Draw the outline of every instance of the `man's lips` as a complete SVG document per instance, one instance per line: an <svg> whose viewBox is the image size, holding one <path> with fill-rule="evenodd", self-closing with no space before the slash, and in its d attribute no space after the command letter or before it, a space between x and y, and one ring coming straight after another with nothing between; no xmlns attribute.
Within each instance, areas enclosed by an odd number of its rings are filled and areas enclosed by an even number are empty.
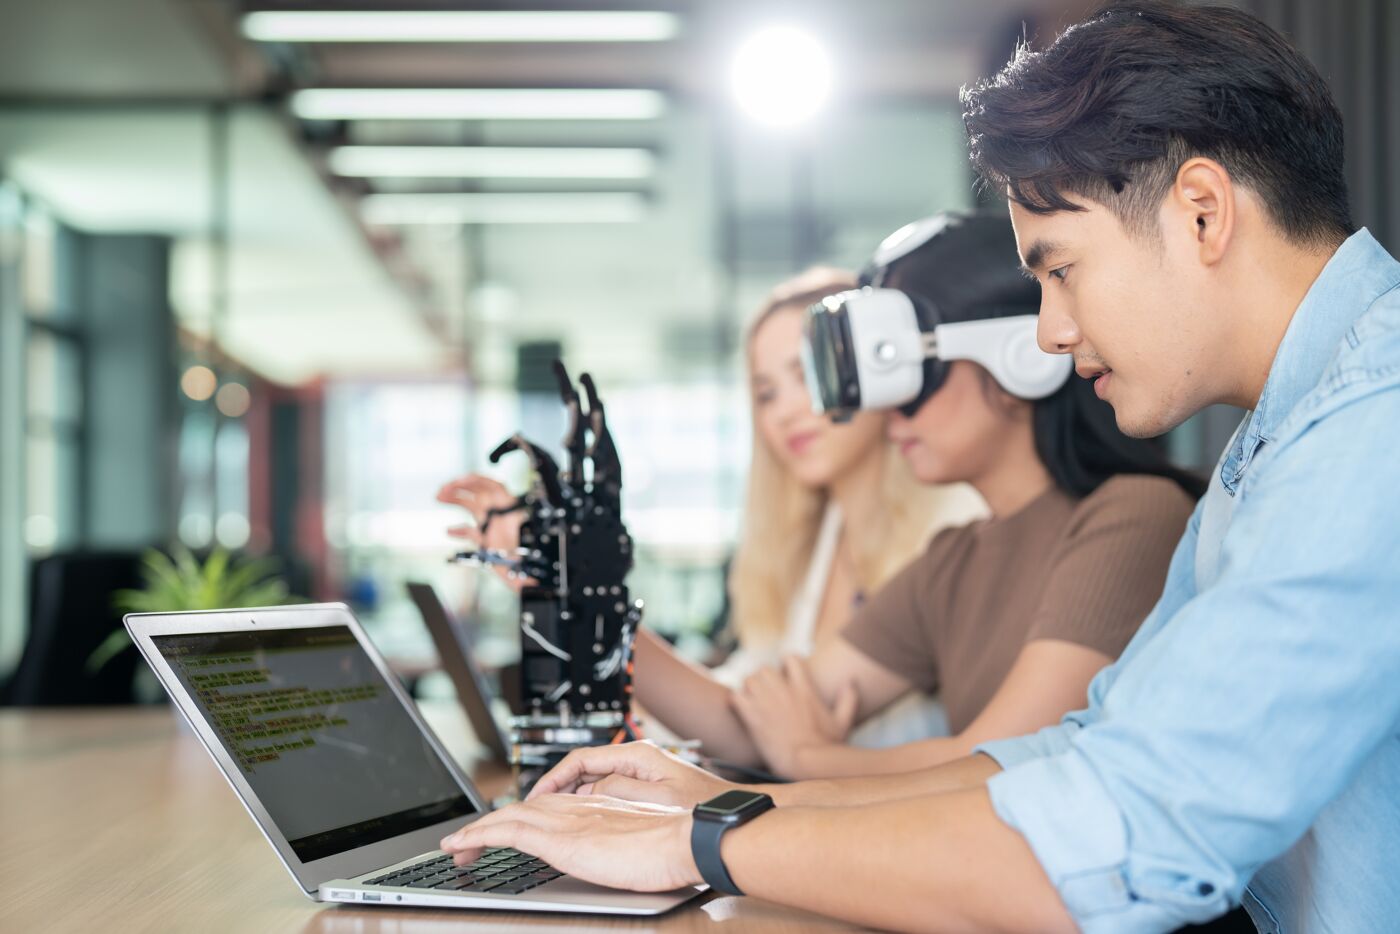
<svg viewBox="0 0 1400 934"><path fill-rule="evenodd" d="M1101 399L1105 398L1105 394L1113 371L1109 368L1101 365L1080 364L1075 367L1076 373L1082 378L1093 381L1095 393Z"/></svg>

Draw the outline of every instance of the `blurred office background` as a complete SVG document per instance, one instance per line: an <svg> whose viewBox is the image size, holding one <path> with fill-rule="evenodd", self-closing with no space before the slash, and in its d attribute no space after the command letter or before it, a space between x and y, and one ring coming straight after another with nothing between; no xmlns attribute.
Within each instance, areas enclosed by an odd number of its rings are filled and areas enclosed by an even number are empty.
<svg viewBox="0 0 1400 934"><path fill-rule="evenodd" d="M149 547L275 557L293 594L353 603L383 649L408 669L432 660L431 644L402 588L407 578L433 581L455 609L482 619L504 657L514 641L512 596L492 577L445 564L455 545L444 529L462 517L432 499L446 478L487 466L484 455L515 429L555 447L564 425L546 366L555 355L597 378L626 468L625 515L639 548L632 584L655 629L701 646L724 611L723 566L735 540L750 437L740 349L744 320L773 284L813 262L858 267L883 236L919 215L976 204L959 121L957 88L1003 63L1020 37L1042 38L1090 5L1062 0L880 0L435 3L259 3L236 0L5 0L0 3L0 682L41 636L88 658L118 587L132 586L136 559ZM1347 112L1355 215L1395 251L1400 245L1400 11L1386 0L1255 0L1246 4L1291 34L1326 74ZM1239 413L1207 412L1168 439L1182 464L1212 463ZM86 684L28 685L27 703L121 699L126 686ZM491 470L519 487L523 463Z"/></svg>

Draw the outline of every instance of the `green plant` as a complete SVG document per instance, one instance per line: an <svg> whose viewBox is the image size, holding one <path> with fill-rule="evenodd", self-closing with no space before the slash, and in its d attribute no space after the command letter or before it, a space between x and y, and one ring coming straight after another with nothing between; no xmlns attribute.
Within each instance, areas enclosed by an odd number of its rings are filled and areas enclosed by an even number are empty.
<svg viewBox="0 0 1400 934"><path fill-rule="evenodd" d="M274 558L237 559L221 548L216 548L202 564L188 549L177 546L172 557L154 548L143 556L142 589L117 591L113 597L113 606L121 612L163 612L269 606L294 602L284 582L275 576L279 566ZM122 627L109 635L88 658L86 666L90 672L96 672L130 645L130 637Z"/></svg>

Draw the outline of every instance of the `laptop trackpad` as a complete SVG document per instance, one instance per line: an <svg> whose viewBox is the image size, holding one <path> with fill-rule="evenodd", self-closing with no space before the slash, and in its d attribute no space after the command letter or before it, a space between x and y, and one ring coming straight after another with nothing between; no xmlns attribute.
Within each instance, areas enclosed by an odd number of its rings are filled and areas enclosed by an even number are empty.
<svg viewBox="0 0 1400 934"><path fill-rule="evenodd" d="M529 892L524 896L533 901L543 901L595 906L625 913L652 913L665 910L699 894L703 889L689 887L669 892L653 893L638 893L608 888L565 876Z"/></svg>

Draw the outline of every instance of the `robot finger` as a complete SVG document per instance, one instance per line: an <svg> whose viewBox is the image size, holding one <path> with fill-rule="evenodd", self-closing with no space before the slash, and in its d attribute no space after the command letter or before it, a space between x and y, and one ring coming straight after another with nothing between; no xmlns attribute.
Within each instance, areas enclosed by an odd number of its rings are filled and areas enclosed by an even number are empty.
<svg viewBox="0 0 1400 934"><path fill-rule="evenodd" d="M498 463L501 457L512 451L520 451L526 454L529 459L548 502L557 508L562 505L564 500L560 484L558 464L549 453L517 433L507 439L492 452L489 459L493 464Z"/></svg>
<svg viewBox="0 0 1400 934"><path fill-rule="evenodd" d="M553 360L552 368L559 387L560 396L568 414L569 424L563 440L564 448L569 456L568 470L571 482L577 485L582 483L583 463L587 427L582 411L579 397L561 360Z"/></svg>
<svg viewBox="0 0 1400 934"><path fill-rule="evenodd" d="M607 425L605 409L590 374L585 373L579 377L588 399L590 428L593 436L587 454L593 465L593 482L595 491L604 490L615 497L621 486L621 467L614 442Z"/></svg>

